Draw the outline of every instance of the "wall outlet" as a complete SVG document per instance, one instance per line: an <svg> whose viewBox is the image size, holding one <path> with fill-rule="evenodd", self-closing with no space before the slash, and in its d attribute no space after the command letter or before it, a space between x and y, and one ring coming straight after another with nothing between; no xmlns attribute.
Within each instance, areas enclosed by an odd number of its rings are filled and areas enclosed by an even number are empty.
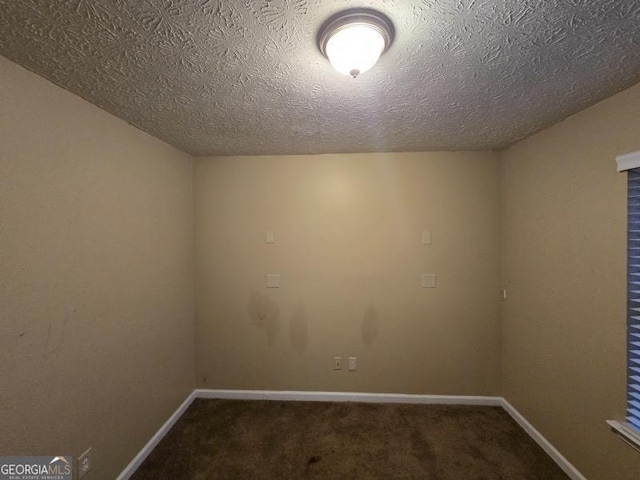
<svg viewBox="0 0 640 480"><path fill-rule="evenodd" d="M275 243L275 239L274 232L273 230L267 230L265 233L265 241L268 245L269 244Z"/></svg>
<svg viewBox="0 0 640 480"><path fill-rule="evenodd" d="M436 288L436 275L434 274L423 274L422 277L422 288Z"/></svg>
<svg viewBox="0 0 640 480"><path fill-rule="evenodd" d="M342 368L342 357L334 357L334 370L341 370Z"/></svg>
<svg viewBox="0 0 640 480"><path fill-rule="evenodd" d="M81 479L91 470L93 461L92 458L92 449L90 448L83 453L83 454L78 457L77 462L78 478Z"/></svg>
<svg viewBox="0 0 640 480"><path fill-rule="evenodd" d="M356 371L357 369L357 357L348 357L348 370L351 371Z"/></svg>

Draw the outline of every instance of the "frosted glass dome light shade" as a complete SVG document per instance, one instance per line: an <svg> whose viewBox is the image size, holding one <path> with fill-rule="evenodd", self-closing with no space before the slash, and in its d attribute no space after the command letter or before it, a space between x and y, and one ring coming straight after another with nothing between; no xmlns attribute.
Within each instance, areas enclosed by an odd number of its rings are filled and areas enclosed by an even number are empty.
<svg viewBox="0 0 640 480"><path fill-rule="evenodd" d="M355 77L359 74L366 72L376 64L385 47L384 38L377 29L372 28L368 25L358 24L354 24L342 29L331 36L328 41L326 47L326 54L331 64L338 72Z"/></svg>
<svg viewBox="0 0 640 480"><path fill-rule="evenodd" d="M319 45L322 53L326 55L333 67L340 73L354 77L371 69L376 63L381 55L389 46L393 37L393 26L387 18L377 12L366 10L351 10L332 17L322 28L319 37Z"/></svg>

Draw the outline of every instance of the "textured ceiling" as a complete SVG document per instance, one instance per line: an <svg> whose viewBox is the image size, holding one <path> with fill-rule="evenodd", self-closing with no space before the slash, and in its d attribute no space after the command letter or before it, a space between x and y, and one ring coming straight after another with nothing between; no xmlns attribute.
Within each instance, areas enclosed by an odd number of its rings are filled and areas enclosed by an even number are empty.
<svg viewBox="0 0 640 480"><path fill-rule="evenodd" d="M388 0L364 2L344 0L64 0L0 0L0 53L172 145L189 153L218 155L441 150L482 150L502 148L640 80L640 0ZM316 47L317 30L328 17L344 8L364 6L375 8L390 16L396 28L396 40L374 69L355 79L335 73Z"/></svg>

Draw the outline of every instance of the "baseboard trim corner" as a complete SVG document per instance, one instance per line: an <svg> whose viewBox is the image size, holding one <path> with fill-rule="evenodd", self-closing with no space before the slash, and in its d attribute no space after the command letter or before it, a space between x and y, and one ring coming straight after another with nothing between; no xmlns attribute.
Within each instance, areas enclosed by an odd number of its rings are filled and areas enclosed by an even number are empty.
<svg viewBox="0 0 640 480"><path fill-rule="evenodd" d="M454 396L384 393L336 392L302 391L240 390L196 389L195 394L196 398L220 399L255 400L288 401L346 402L377 403L430 404L460 405L502 406L502 398L487 396Z"/></svg>
<svg viewBox="0 0 640 480"><path fill-rule="evenodd" d="M165 436L177 421L184 413L196 397L194 389L184 401L161 427L134 458L125 468L117 478L117 480L128 480L135 472L153 450Z"/></svg>
<svg viewBox="0 0 640 480"><path fill-rule="evenodd" d="M587 480L548 440L512 406L506 399L502 398L502 406L505 410L556 463L572 480Z"/></svg>

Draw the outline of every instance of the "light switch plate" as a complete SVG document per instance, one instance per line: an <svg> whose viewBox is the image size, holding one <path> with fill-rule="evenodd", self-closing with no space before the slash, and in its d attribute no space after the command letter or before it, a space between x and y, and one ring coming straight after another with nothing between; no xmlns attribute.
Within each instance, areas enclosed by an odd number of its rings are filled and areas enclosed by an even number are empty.
<svg viewBox="0 0 640 480"><path fill-rule="evenodd" d="M267 288L280 288L280 279L279 275L275 274L267 274L267 279L266 284Z"/></svg>
<svg viewBox="0 0 640 480"><path fill-rule="evenodd" d="M432 243L431 238L431 231L427 230L424 230L422 233L422 244L429 245Z"/></svg>
<svg viewBox="0 0 640 480"><path fill-rule="evenodd" d="M274 232L273 230L267 230L265 233L265 240L267 244L275 243L275 239Z"/></svg>
<svg viewBox="0 0 640 480"><path fill-rule="evenodd" d="M422 277L422 288L435 288L436 286L436 275L434 274L423 274Z"/></svg>

